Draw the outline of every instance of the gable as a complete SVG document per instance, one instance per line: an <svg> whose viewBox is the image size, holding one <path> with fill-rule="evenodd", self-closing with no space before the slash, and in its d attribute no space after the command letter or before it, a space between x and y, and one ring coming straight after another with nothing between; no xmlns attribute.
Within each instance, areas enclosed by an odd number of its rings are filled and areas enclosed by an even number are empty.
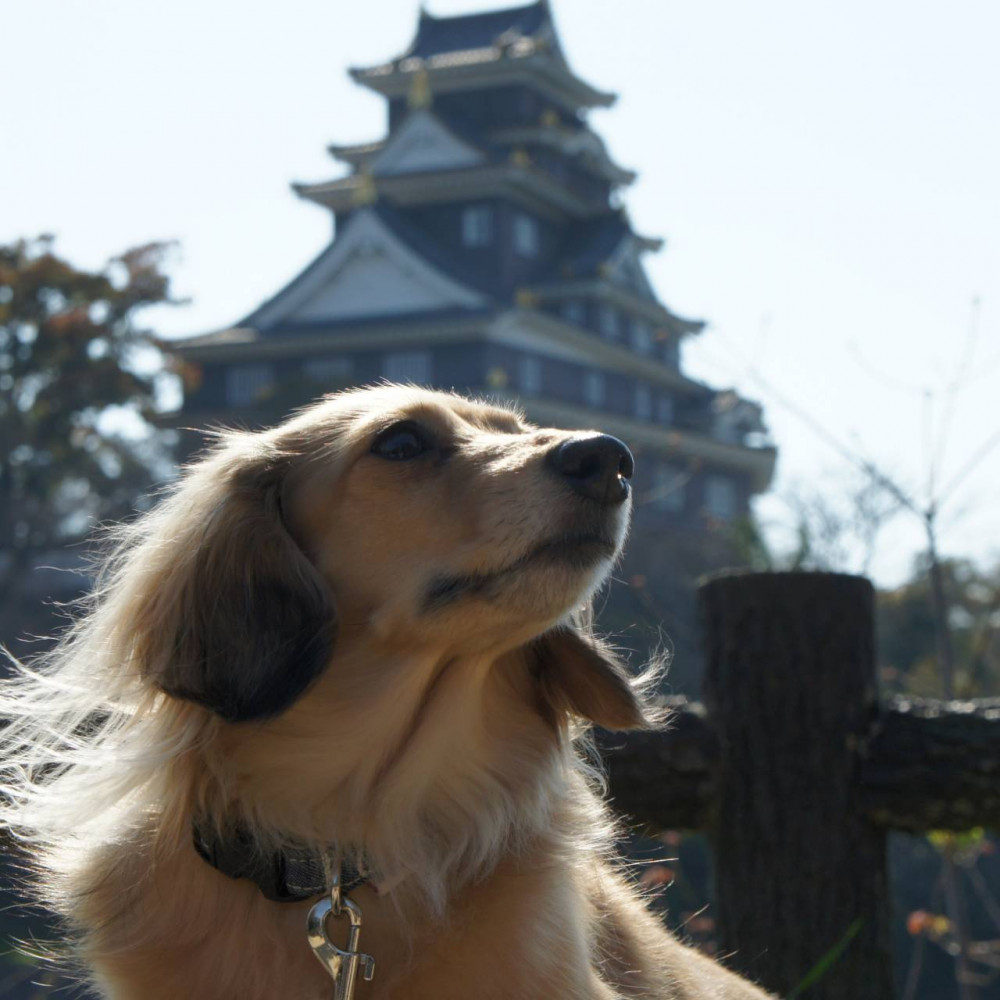
<svg viewBox="0 0 1000 1000"><path fill-rule="evenodd" d="M443 169L454 169L476 165L484 162L484 156L472 146L457 137L437 118L428 110L419 110L412 113L398 130L388 139L385 147L371 162L371 173L375 176L382 176Z"/></svg>
<svg viewBox="0 0 1000 1000"><path fill-rule="evenodd" d="M301 275L245 321L245 325L267 328L281 323L334 321L353 318L482 306L486 301L481 294L453 279L429 263L402 241L373 209L364 209L353 216L340 236Z"/></svg>

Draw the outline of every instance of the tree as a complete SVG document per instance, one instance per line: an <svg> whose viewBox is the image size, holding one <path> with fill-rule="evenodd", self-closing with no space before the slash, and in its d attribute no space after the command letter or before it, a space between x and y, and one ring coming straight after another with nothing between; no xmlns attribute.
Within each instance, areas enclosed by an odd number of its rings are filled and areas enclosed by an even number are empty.
<svg viewBox="0 0 1000 1000"><path fill-rule="evenodd" d="M83 538L97 520L125 515L151 480L169 474L169 454L164 434L152 425L163 366L150 332L137 324L137 315L148 306L173 302L163 266L169 246L157 242L126 251L97 273L79 269L55 255L51 236L0 245L0 511L0 589L8 614L31 570L65 546ZM0 634L11 634L0 622Z"/></svg>
<svg viewBox="0 0 1000 1000"><path fill-rule="evenodd" d="M941 573L949 599L949 623L955 662L954 694L961 698L1000 696L1000 564L986 569L968 560L942 560ZM911 580L879 595L879 641L883 683L891 690L926 697L941 697L943 693L936 651L936 626L934 602L925 559L917 560Z"/></svg>
<svg viewBox="0 0 1000 1000"><path fill-rule="evenodd" d="M164 366L151 334L136 321L144 308L173 301L163 266L169 246L155 243L127 251L96 273L77 268L55 254L51 237L0 245L0 643L21 654L20 637L51 632L56 623L42 599L74 597L88 588L86 576L45 577L39 567L60 562L65 547L83 539L97 520L125 516L153 480L165 478L171 471L168 436L153 425ZM13 879L6 866L2 873L0 936L4 944L0 967L3 996L39 996L31 981L51 979L29 960L8 954L12 942L43 932L37 921L14 909L18 902L6 887ZM79 552L68 562L83 563Z"/></svg>
<svg viewBox="0 0 1000 1000"><path fill-rule="evenodd" d="M848 469L839 471L832 484L819 488L801 486L781 497L788 513L784 519L787 538L784 545L777 547L769 540L769 531L753 516L734 522L731 531L733 543L742 560L757 571L819 571L867 574L875 554L879 534L903 508L898 499L869 474Z"/></svg>

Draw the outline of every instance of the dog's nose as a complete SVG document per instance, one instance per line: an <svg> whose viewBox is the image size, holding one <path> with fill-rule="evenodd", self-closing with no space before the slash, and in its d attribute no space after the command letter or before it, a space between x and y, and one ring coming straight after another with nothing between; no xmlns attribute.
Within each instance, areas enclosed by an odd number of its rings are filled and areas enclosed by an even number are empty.
<svg viewBox="0 0 1000 1000"><path fill-rule="evenodd" d="M622 503L629 495L628 479L632 477L634 470L634 459L628 447L620 440L610 435L600 434L583 437L575 437L565 441L548 453L547 462L577 493L604 504Z"/></svg>

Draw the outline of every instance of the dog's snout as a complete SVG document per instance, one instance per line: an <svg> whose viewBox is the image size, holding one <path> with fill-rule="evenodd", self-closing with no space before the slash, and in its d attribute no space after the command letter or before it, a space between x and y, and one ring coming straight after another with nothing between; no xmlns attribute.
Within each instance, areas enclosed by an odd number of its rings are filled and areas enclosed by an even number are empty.
<svg viewBox="0 0 1000 1000"><path fill-rule="evenodd" d="M575 437L562 442L548 453L547 462L577 493L604 504L622 503L629 495L628 479L632 477L634 470L634 459L628 447L620 440L610 435L599 434L582 437Z"/></svg>

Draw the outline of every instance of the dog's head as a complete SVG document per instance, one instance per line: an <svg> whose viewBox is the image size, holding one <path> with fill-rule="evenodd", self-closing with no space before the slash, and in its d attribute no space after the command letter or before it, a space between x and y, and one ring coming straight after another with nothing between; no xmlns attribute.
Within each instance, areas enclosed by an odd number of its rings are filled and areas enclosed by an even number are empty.
<svg viewBox="0 0 1000 1000"><path fill-rule="evenodd" d="M549 704L618 729L643 724L643 708L619 663L568 620L608 575L628 532L633 459L624 443L604 434L535 428L509 410L420 389L385 386L330 397L269 432L228 436L210 456L190 470L174 499L175 515L187 505L189 516L171 562L165 564L149 610L162 654L146 657L155 683L175 697L200 703L232 723L281 714L335 661L338 649L346 642L377 649L429 649L439 658L496 655L524 646L537 663L539 686Z"/></svg>

